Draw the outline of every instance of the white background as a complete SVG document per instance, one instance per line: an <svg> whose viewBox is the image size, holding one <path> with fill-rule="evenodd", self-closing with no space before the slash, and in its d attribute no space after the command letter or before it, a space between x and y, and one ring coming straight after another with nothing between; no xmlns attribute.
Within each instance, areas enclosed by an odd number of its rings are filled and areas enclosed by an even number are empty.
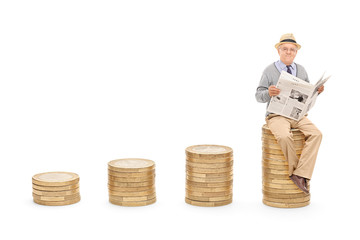
<svg viewBox="0 0 360 240"><path fill-rule="evenodd" d="M359 93L358 64L360 34L358 26L360 18L356 1L210 1L184 0L110 1L46 0L19 1L13 0L0 3L0 125L1 193L0 212L2 221L0 235L7 235L7 239L82 239L93 237L100 239L232 239L304 239L315 239L329 237L352 239L358 238L358 217L360 210L358 177L359 159L358 97ZM315 83L325 70L332 76L308 117L323 131L323 139L312 181L311 205L297 209L281 209L268 207L262 204L261 179L261 127L264 122L265 104L256 103L254 94L264 68L279 58L274 46L282 35L291 31L302 46L295 60L306 68L311 81ZM234 151L234 201L230 205L214 208L195 207L185 203L185 147L196 144L218 144L230 146ZM127 157L149 158L156 162L156 178L157 202L151 206L131 208L108 204L107 179L107 164L110 160ZM80 174L81 203L62 207L45 207L32 202L31 178L34 174L49 171L70 171Z"/></svg>

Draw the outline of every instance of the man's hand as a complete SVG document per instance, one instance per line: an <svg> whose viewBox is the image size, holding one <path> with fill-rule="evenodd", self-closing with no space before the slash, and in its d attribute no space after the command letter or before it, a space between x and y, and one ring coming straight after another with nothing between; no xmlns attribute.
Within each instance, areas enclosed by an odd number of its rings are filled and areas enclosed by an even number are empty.
<svg viewBox="0 0 360 240"><path fill-rule="evenodd" d="M279 95L280 91L281 90L275 87L277 86L271 85L268 89L270 97Z"/></svg>
<svg viewBox="0 0 360 240"><path fill-rule="evenodd" d="M323 92L324 90L324 85L323 85L318 88L318 92L319 94Z"/></svg>

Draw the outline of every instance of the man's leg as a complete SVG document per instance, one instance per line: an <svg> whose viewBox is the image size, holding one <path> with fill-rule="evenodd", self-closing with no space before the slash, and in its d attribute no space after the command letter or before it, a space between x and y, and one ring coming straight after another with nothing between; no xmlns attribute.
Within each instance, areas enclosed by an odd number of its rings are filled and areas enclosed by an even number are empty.
<svg viewBox="0 0 360 240"><path fill-rule="evenodd" d="M309 179L311 179L315 164L318 151L322 138L322 134L312 122L306 117L304 117L299 121L295 123L293 127L299 129L305 136L305 144L301 155L296 168L293 173L296 175Z"/></svg>

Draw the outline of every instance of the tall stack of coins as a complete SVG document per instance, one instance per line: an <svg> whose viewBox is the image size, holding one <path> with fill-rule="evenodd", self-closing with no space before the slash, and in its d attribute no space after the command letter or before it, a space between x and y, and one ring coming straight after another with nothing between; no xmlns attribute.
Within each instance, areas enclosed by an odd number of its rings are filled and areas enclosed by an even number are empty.
<svg viewBox="0 0 360 240"><path fill-rule="evenodd" d="M310 204L310 194L307 194L300 190L292 181L289 177L288 163L279 145L267 125L263 125L262 130L263 156L262 160L263 192L263 203L269 206L283 208L293 208L306 206ZM300 157L304 144L304 135L297 129L293 129L291 130L293 137L297 156Z"/></svg>
<svg viewBox="0 0 360 240"><path fill-rule="evenodd" d="M152 204L156 202L155 181L155 164L152 160L131 158L129 159L121 159L110 161L108 164L108 179L109 201L113 204L124 206L143 206Z"/></svg>
<svg viewBox="0 0 360 240"><path fill-rule="evenodd" d="M32 177L33 199L35 203L43 205L54 206L59 206L72 204L76 203L80 201L79 184L79 177L77 174L69 172L48 172L37 174Z"/></svg>
<svg viewBox="0 0 360 240"><path fill-rule="evenodd" d="M197 206L212 207L230 204L232 201L233 165L233 150L229 147L217 145L197 145L186 148L186 193L185 202L189 204Z"/></svg>

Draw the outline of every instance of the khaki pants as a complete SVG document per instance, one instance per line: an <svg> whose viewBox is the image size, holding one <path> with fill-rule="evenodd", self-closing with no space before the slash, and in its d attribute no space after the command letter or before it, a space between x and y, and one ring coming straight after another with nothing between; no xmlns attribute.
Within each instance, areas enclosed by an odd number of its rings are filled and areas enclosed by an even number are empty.
<svg viewBox="0 0 360 240"><path fill-rule="evenodd" d="M269 128L275 137L283 152L288 162L289 166L289 177L293 174L309 179L311 179L315 164L322 137L321 132L317 128L306 116L301 119L297 121L274 114L270 114L266 119L267 124ZM303 150L299 160L297 157L294 145L294 141L290 129L295 128L300 130L305 136L305 142Z"/></svg>

